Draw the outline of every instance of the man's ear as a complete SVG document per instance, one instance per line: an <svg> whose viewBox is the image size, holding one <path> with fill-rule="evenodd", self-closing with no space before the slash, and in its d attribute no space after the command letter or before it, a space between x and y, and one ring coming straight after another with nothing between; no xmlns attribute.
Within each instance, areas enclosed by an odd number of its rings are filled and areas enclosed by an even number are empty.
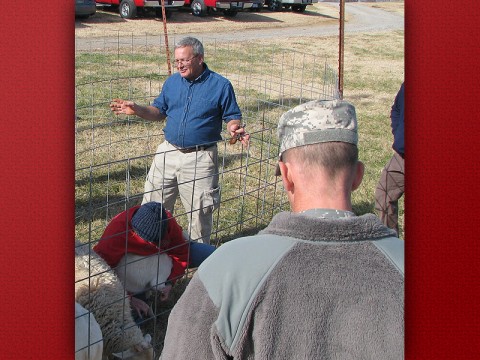
<svg viewBox="0 0 480 360"><path fill-rule="evenodd" d="M289 167L282 161L280 161L278 162L281 174L283 184L284 188L287 192L289 191L293 191L294 185L291 179L291 175L289 171Z"/></svg>
<svg viewBox="0 0 480 360"><path fill-rule="evenodd" d="M365 166L362 161L358 161L356 165L356 167L354 177L352 184L352 191L354 191L359 187L362 182L362 181L364 174Z"/></svg>

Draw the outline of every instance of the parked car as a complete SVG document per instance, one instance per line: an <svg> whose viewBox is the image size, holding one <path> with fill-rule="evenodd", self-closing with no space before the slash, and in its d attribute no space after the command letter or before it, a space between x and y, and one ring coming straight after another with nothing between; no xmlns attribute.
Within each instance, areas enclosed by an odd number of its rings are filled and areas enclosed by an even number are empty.
<svg viewBox="0 0 480 360"><path fill-rule="evenodd" d="M244 0L240 1L236 0L185 0L184 7L191 8L191 11L194 16L206 16L210 12L223 12L224 17L233 17L237 15L237 12L252 8L253 4L252 0Z"/></svg>
<svg viewBox="0 0 480 360"><path fill-rule="evenodd" d="M118 10L121 17L127 19L131 19L136 18L138 13L155 12L156 16L162 17L162 6L160 0L96 0L97 4L104 6L111 6L113 9ZM172 9L177 9L183 6L185 1L183 0L165 0L164 2L165 12L165 17L170 18Z"/></svg>
<svg viewBox="0 0 480 360"><path fill-rule="evenodd" d="M92 15L96 14L96 4L95 0L75 0L75 17L78 18L87 18Z"/></svg>
<svg viewBox="0 0 480 360"><path fill-rule="evenodd" d="M311 5L318 2L318 0L265 0L265 4L270 11L281 11L282 7L287 9L291 8L292 11L300 13L305 11L307 5Z"/></svg>
<svg viewBox="0 0 480 360"><path fill-rule="evenodd" d="M258 12L262 10L264 6L265 2L265 0L253 0L252 3L252 8L251 6L250 11L256 11Z"/></svg>

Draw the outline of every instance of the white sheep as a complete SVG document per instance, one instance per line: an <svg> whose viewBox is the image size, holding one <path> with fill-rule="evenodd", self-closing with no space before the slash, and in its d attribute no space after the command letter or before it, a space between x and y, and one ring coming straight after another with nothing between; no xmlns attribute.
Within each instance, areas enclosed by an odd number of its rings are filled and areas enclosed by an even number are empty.
<svg viewBox="0 0 480 360"><path fill-rule="evenodd" d="M148 360L153 359L153 349L151 343L151 338L148 334L144 337L140 329L135 323L131 314L130 301L121 282L117 276L104 260L91 249L87 244L83 245L76 240L75 251L75 301L94 314L103 335L103 356L109 358L114 357Z"/></svg>
<svg viewBox="0 0 480 360"><path fill-rule="evenodd" d="M142 256L130 253L127 253L121 260L115 270L122 283L127 291L133 293L143 292L151 289L154 290L161 290L164 286L171 272L172 264L171 258L165 253L148 256Z"/></svg>
<svg viewBox="0 0 480 360"><path fill-rule="evenodd" d="M103 351L103 339L100 327L92 313L82 307L79 303L75 302L75 360L101 360Z"/></svg>

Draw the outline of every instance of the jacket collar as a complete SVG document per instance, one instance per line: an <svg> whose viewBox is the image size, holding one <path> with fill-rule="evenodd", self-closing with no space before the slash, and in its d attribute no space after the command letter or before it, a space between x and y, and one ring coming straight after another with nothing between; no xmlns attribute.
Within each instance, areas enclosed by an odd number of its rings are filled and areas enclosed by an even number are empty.
<svg viewBox="0 0 480 360"><path fill-rule="evenodd" d="M274 217L269 225L259 233L273 234L306 240L317 241L327 241L338 242L368 240L378 239L391 236L396 236L396 232L383 225L378 217L372 214L366 214L361 216L328 218L321 218L303 213L282 212L274 216Z"/></svg>

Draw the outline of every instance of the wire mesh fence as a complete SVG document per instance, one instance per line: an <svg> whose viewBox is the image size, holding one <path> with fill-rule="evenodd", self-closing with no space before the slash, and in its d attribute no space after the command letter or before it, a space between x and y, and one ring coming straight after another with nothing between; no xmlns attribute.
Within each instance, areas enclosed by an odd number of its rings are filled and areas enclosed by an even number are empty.
<svg viewBox="0 0 480 360"><path fill-rule="evenodd" d="M113 35L76 44L75 135L75 236L78 241L94 245L100 238L107 224L113 216L141 202L144 192L144 183L158 144L164 140L162 123L146 121L136 116L116 116L108 109L112 98L129 99L141 104L148 104L160 93L163 83L169 74L164 38L159 35L138 36L113 33ZM309 100L338 98L337 73L328 63L317 55L301 53L270 46L259 47L253 43L222 42L215 39L200 38L205 48L205 60L210 69L228 78L233 84L246 128L251 137L248 148L239 143L230 145L227 132L218 143L221 202L214 214L211 242L217 246L236 237L256 233L269 223L275 213L288 209L288 202L282 190L280 179L274 175L278 156L277 123L281 114L289 108ZM152 334L155 351L161 351L169 306L155 302L158 310L148 329ZM178 200L172 215L182 227L188 226L188 213ZM175 36L168 40L174 45ZM181 287L176 285L178 295ZM170 60L173 64L173 49Z"/></svg>

